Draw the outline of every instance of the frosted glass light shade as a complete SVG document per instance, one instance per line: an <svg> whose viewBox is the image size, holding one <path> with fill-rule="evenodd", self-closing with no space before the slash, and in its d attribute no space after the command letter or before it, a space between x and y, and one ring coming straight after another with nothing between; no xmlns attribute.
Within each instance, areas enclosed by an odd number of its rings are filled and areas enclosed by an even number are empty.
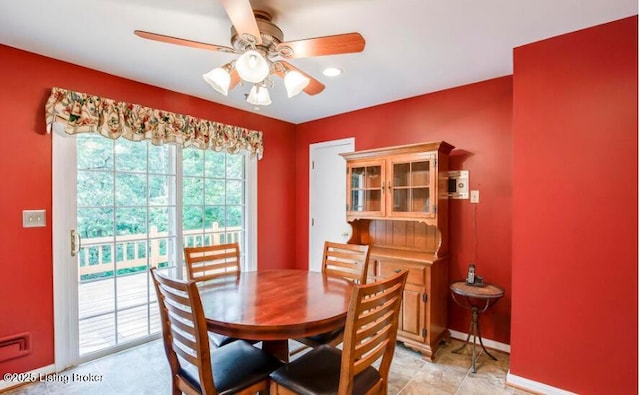
<svg viewBox="0 0 640 395"><path fill-rule="evenodd" d="M294 70L287 73L284 78L284 82L288 97L290 98L300 93L309 83L310 79L306 77L297 71Z"/></svg>
<svg viewBox="0 0 640 395"><path fill-rule="evenodd" d="M223 68L218 67L203 75L203 79L217 91L223 95L227 96L231 78L229 72Z"/></svg>
<svg viewBox="0 0 640 395"><path fill-rule="evenodd" d="M256 83L262 82L269 74L269 65L263 55L254 50L248 50L239 57L236 61L235 67L241 79L249 82Z"/></svg>
<svg viewBox="0 0 640 395"><path fill-rule="evenodd" d="M254 105L260 105L264 106L272 103L268 90L266 87L258 85L254 85L251 89L247 98L247 102L248 102Z"/></svg>

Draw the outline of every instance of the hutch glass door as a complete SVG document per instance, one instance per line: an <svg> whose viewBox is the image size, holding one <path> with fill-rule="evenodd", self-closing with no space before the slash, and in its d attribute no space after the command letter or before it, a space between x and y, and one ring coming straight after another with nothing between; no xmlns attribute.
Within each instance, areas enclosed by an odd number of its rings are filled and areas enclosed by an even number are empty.
<svg viewBox="0 0 640 395"><path fill-rule="evenodd" d="M435 203L434 190L435 176L434 157L430 155L429 157L416 158L415 160L393 161L390 166L391 175L390 186L392 196L389 208L389 212L398 216L406 215L413 216L417 215L422 216L431 216L435 214Z"/></svg>
<svg viewBox="0 0 640 395"><path fill-rule="evenodd" d="M371 164L359 164L349 168L350 196L348 196L348 212L370 213L372 215L384 215L384 191L383 186L384 168L382 163L373 163Z"/></svg>

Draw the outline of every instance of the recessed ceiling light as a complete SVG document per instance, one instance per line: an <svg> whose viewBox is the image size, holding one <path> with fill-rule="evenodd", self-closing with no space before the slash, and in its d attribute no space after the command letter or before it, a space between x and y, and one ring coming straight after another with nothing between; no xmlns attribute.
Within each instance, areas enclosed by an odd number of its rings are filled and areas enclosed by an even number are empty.
<svg viewBox="0 0 640 395"><path fill-rule="evenodd" d="M323 73L325 76L334 77L339 75L342 73L342 69L334 67L329 67L324 70Z"/></svg>

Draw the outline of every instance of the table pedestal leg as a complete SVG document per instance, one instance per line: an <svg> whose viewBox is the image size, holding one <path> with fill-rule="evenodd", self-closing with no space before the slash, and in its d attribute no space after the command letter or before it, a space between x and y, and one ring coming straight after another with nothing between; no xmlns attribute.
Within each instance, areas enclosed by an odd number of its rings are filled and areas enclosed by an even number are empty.
<svg viewBox="0 0 640 395"><path fill-rule="evenodd" d="M490 354L483 344L480 330L479 321L479 309L475 305L472 309L472 317L469 332L467 337L463 345L457 349L451 352L458 353L463 349L464 349L469 342L470 337L473 336L472 353L472 369L473 373L476 373L476 361L480 354L476 354L476 337L477 337L483 351L492 359L497 361L497 358Z"/></svg>
<svg viewBox="0 0 640 395"><path fill-rule="evenodd" d="M277 358L286 363L289 362L289 355L288 340L272 340L268 341L262 341L262 349Z"/></svg>

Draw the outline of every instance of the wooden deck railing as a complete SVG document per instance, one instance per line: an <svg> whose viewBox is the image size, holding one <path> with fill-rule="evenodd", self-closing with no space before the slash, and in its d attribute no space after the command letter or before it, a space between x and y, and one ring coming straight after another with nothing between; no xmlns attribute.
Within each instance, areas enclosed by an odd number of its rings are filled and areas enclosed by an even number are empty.
<svg viewBox="0 0 640 395"><path fill-rule="evenodd" d="M168 232L158 232L157 227L151 226L148 233L112 237L103 237L82 239L82 245L79 255L79 268L78 273L80 281L87 279L87 276L109 272L114 270L114 261L116 270L135 270L142 267L146 270L147 261L150 267L155 267L168 262L170 248L168 244L171 238ZM242 242L241 227L232 227L220 228L217 223L213 223L212 227L204 231L200 230L183 230L183 246L189 246L216 245L231 242Z"/></svg>

